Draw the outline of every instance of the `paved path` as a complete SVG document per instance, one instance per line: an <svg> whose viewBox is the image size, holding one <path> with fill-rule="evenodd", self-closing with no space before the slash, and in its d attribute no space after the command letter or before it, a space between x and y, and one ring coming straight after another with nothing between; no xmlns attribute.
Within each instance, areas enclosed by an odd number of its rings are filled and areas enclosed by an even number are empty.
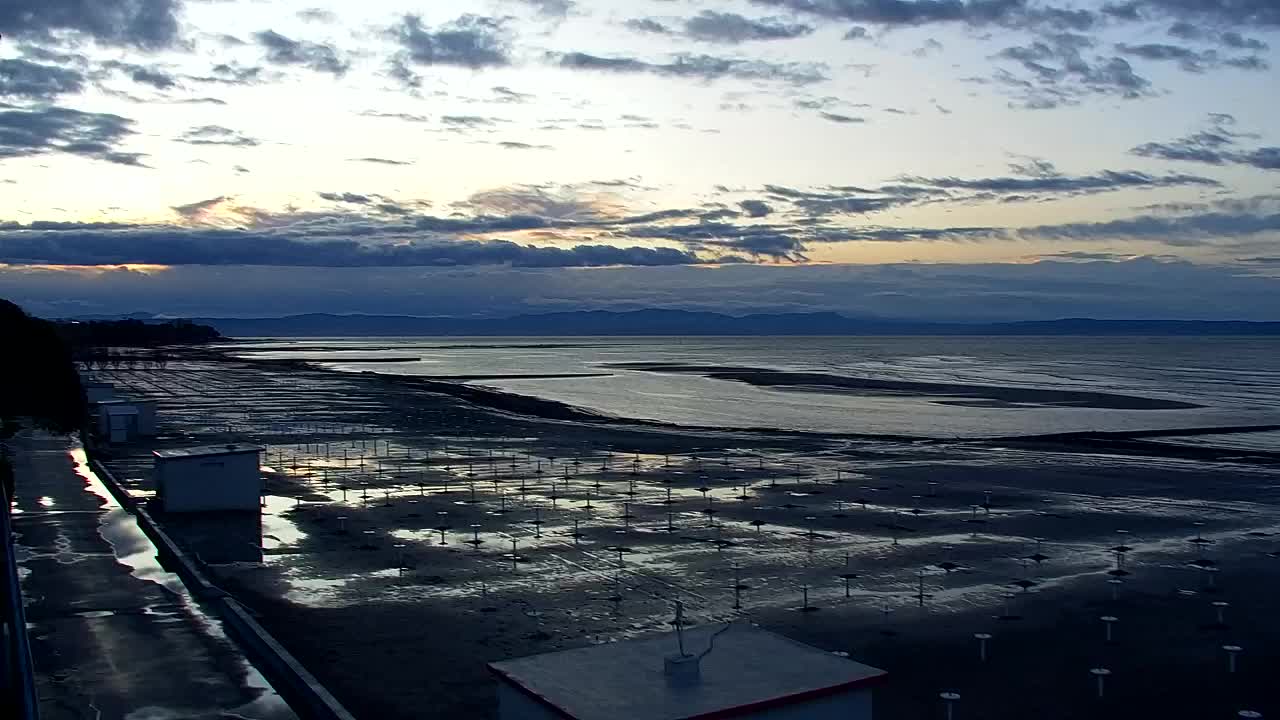
<svg viewBox="0 0 1280 720"><path fill-rule="evenodd" d="M159 567L153 545L89 470L79 446L65 439L25 434L9 442L15 454L17 509L13 519L43 720L161 720L231 718L261 720L291 720L294 715L208 615L190 598L178 578Z"/></svg>

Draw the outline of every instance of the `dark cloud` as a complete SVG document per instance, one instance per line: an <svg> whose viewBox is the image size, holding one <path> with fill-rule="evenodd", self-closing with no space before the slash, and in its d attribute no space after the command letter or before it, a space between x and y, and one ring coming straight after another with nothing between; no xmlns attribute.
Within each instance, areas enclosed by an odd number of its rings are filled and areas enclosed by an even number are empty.
<svg viewBox="0 0 1280 720"><path fill-rule="evenodd" d="M188 220L199 220L207 213L230 199L228 196L219 196L182 205L172 206L171 209L180 216Z"/></svg>
<svg viewBox="0 0 1280 720"><path fill-rule="evenodd" d="M572 52L556 56L561 67L583 70L632 74L651 74L712 80L728 77L741 79L777 81L803 85L823 80L825 67L819 64L803 63L790 63L780 64L757 60L751 60L701 55L679 54L667 63L654 63L631 57L602 57L579 52Z"/></svg>
<svg viewBox="0 0 1280 720"><path fill-rule="evenodd" d="M201 76L189 76L189 79L197 82L245 86L258 84L272 78L262 67L256 66L245 67L232 63L220 63L211 67L209 75Z"/></svg>
<svg viewBox="0 0 1280 720"><path fill-rule="evenodd" d="M1234 25L1252 27L1280 27L1280 6L1272 0L1138 0L1131 3L1141 16L1151 17L1158 16L1175 18L1181 21L1215 25Z"/></svg>
<svg viewBox="0 0 1280 720"><path fill-rule="evenodd" d="M1280 232L1280 213L1248 213L1205 212L1180 216L1162 216L1146 215L1111 221L1092 223L1073 223L1022 228L1016 231L1017 236L1063 240L1111 240L1130 238L1154 241L1175 246L1211 244L1227 239L1266 233Z"/></svg>
<svg viewBox="0 0 1280 720"><path fill-rule="evenodd" d="M1067 28L1081 30L1093 27L1097 18L1091 11L1033 4L1027 0L751 0L758 5L821 17L836 21L888 26L918 26L939 23L955 23L974 27L997 26L1016 28Z"/></svg>
<svg viewBox="0 0 1280 720"><path fill-rule="evenodd" d="M629 20L623 24L634 30L646 33L676 35L703 42L733 44L754 41L791 39L804 36L813 32L814 28L809 25L791 22L778 18L749 18L739 14L705 10L699 14L684 20L678 30L651 18Z"/></svg>
<svg viewBox="0 0 1280 720"><path fill-rule="evenodd" d="M491 92L495 95L496 102L505 103L522 104L532 100L536 97L531 94L518 92L506 86L496 86L491 88Z"/></svg>
<svg viewBox="0 0 1280 720"><path fill-rule="evenodd" d="M80 93L84 87L84 76L78 71L55 66L35 63L20 59L0 59L0 97L40 100L51 100L60 95Z"/></svg>
<svg viewBox="0 0 1280 720"><path fill-rule="evenodd" d="M1049 174L1038 174L1030 177L1019 176L964 179L953 177L930 178L911 176L904 176L899 179L906 184L946 190L963 190L1003 194L1007 193L1068 195L1087 194L1133 188L1147 189L1173 187L1219 187L1221 183L1208 178L1185 174L1152 175L1137 171L1105 171L1088 175L1071 176L1058 174L1052 171L1050 165Z"/></svg>
<svg viewBox="0 0 1280 720"><path fill-rule="evenodd" d="M338 193L330 192L317 192L317 195L323 199L333 202L338 202L360 204L366 205L375 202L376 198L371 196L347 192Z"/></svg>
<svg viewBox="0 0 1280 720"><path fill-rule="evenodd" d="M502 141L495 144L505 149L522 150L547 150L552 149L552 146L543 144L531 144L522 142L510 141Z"/></svg>
<svg viewBox="0 0 1280 720"><path fill-rule="evenodd" d="M408 14L388 30L388 35L396 41L402 50L390 60L390 75L406 87L413 88L420 86L421 79L411 66L449 65L476 68L505 66L510 64L510 39L503 20L467 14L433 31L424 26L419 15Z"/></svg>
<svg viewBox="0 0 1280 720"><path fill-rule="evenodd" d="M205 125L191 128L175 139L175 141L193 145L215 145L245 147L251 147L259 145L260 141L232 129L217 125Z"/></svg>
<svg viewBox="0 0 1280 720"><path fill-rule="evenodd" d="M751 217L756 218L765 217L771 214L772 209L766 202L759 200L746 200L739 202L739 207Z"/></svg>
<svg viewBox="0 0 1280 720"><path fill-rule="evenodd" d="M132 120L114 114L94 113L49 105L28 109L9 109L0 104L0 158L24 157L55 153L65 153L123 165L142 166L143 154L127 152L120 149L120 145L135 133Z"/></svg>
<svg viewBox="0 0 1280 720"><path fill-rule="evenodd" d="M847 124L860 124L866 122L865 118L823 111L819 113L822 118L836 123Z"/></svg>
<svg viewBox="0 0 1280 720"><path fill-rule="evenodd" d="M671 34L674 32L671 28L655 19L651 18L634 18L624 21L623 25L628 28L636 32L656 34Z"/></svg>
<svg viewBox="0 0 1280 720"><path fill-rule="evenodd" d="M215 97L203 96L205 97L197 97L178 99L170 101L175 104L206 104L223 106L227 105L227 102Z"/></svg>
<svg viewBox="0 0 1280 720"><path fill-rule="evenodd" d="M1198 73L1225 65L1241 69L1254 70L1268 69L1269 65L1258 57L1221 58L1215 50L1198 50L1189 47L1164 43L1151 43L1136 45L1121 43L1115 46L1118 52L1152 61L1161 61L1176 62L1184 71Z"/></svg>
<svg viewBox="0 0 1280 720"><path fill-rule="evenodd" d="M292 39L272 30L266 30L253 33L254 40L266 51L266 62L279 65L302 66L315 71L341 76L349 69L350 64L332 45Z"/></svg>
<svg viewBox="0 0 1280 720"><path fill-rule="evenodd" d="M1235 120L1232 116L1224 114L1212 114L1206 129L1172 141L1145 143L1131 149L1130 153L1143 157L1218 165L1245 165L1264 170L1280 170L1280 147L1261 147L1244 149L1239 147L1239 140L1252 138L1257 136L1234 131Z"/></svg>
<svg viewBox="0 0 1280 720"><path fill-rule="evenodd" d="M107 71L118 72L130 78L133 82L148 85L158 90L167 90L179 86L178 78L157 66L149 66L120 61L109 60L101 64L102 68Z"/></svg>
<svg viewBox="0 0 1280 720"><path fill-rule="evenodd" d="M371 244L345 238L309 240L286 234L214 228L157 227L151 226L117 230L79 229L47 230L27 226L0 230L0 262L22 265L102 265L153 264L177 266L397 267L439 267L501 265L530 268L681 265L706 263L692 252L671 248L621 247L599 244L582 244L567 248L525 245L503 240L447 241L422 239L392 244Z"/></svg>
<svg viewBox="0 0 1280 720"><path fill-rule="evenodd" d="M1093 38L1075 33L1062 32L1044 36L1028 45L1005 48L995 57L1018 62L1026 72L1026 77L1019 77L1002 70L993 77L994 81L1005 86L1019 99L1022 106L1031 109L1042 109L1078 103L1092 94L1132 99L1152 95L1150 81L1136 74L1128 62L1119 56L1086 58L1083 53L1095 45Z"/></svg>
<svg viewBox="0 0 1280 720"><path fill-rule="evenodd" d="M414 162L401 160L375 157L362 157L360 158L352 158L351 161L396 166L403 166L412 165Z"/></svg>
<svg viewBox="0 0 1280 720"><path fill-rule="evenodd" d="M491 128L497 125L508 121L502 118L471 115L443 115L440 119L441 123L454 130L463 130L481 128Z"/></svg>
<svg viewBox="0 0 1280 720"><path fill-rule="evenodd" d="M169 47L179 41L178 15L181 5L180 0L4 0L0 5L0 35L7 39L14 38L43 41L63 32L73 32L105 45L131 46L151 50Z"/></svg>
<svg viewBox="0 0 1280 720"><path fill-rule="evenodd" d="M848 40L867 40L871 38L870 32L864 26L853 26L843 35L843 39Z"/></svg>

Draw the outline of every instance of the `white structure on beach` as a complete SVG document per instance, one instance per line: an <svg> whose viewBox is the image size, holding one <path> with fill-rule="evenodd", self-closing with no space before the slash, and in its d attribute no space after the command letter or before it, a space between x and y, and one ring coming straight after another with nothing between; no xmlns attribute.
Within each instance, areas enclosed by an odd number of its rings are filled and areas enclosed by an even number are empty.
<svg viewBox="0 0 1280 720"><path fill-rule="evenodd" d="M256 511L260 509L262 483L259 461L263 447L251 444L229 444L154 451L154 477L160 501L165 512L195 512L237 510Z"/></svg>
<svg viewBox="0 0 1280 720"><path fill-rule="evenodd" d="M649 638L611 643L491 663L489 667L498 678L499 720L693 720L699 718L740 718L782 720L871 720L872 712L871 688L886 677L886 672L743 623L685 629Z"/></svg>
<svg viewBox="0 0 1280 720"><path fill-rule="evenodd" d="M98 433L114 443L123 442L139 437L153 437L156 433L156 402L115 399L99 401L96 405L98 417Z"/></svg>

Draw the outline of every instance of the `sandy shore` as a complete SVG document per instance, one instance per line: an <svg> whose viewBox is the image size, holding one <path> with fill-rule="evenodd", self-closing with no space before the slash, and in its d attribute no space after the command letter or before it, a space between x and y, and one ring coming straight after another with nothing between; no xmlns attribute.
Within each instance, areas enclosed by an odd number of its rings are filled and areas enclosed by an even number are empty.
<svg viewBox="0 0 1280 720"><path fill-rule="evenodd" d="M801 391L866 395L879 394L903 394L939 397L938 403L980 407L1011 408L1030 406L1141 410L1189 409L1202 406L1184 402L1112 393L967 384L890 380L808 372L794 372L755 368L644 362L640 363L617 363L613 367L654 372L698 374L717 379L736 381L759 386Z"/></svg>
<svg viewBox="0 0 1280 720"><path fill-rule="evenodd" d="M963 718L1230 717L1241 707L1279 714L1269 669L1280 665L1280 621L1268 599L1280 573L1280 464L1264 455L1185 455L1152 442L1135 447L1079 438L954 442L690 428L604 417L556 403L447 382L320 371L296 364L205 360L175 362L165 371L108 371L103 377L160 401L165 446L236 439L267 445L268 495L263 516L204 523L170 515L165 524L188 546L219 562L210 570L360 718L417 718L429 707L445 718L493 717L493 688L483 662L664 630L676 598L698 622L742 618L889 670L892 680L877 696L878 718L941 718L940 691L961 692ZM149 444L119 449L107 464L140 494L150 491ZM1115 673L1106 699L1099 702L1089 670L1103 665ZM1239 672L1228 675L1222 644L1243 645ZM978 663L975 631L992 633L990 660ZM1120 617L1115 644L1103 642L1102 614ZM1217 627L1212 601L1230 601L1228 623ZM210 546L244 553L238 563L207 553ZM804 585L817 612L801 608ZM1124 575L1113 575L1120 545Z"/></svg>

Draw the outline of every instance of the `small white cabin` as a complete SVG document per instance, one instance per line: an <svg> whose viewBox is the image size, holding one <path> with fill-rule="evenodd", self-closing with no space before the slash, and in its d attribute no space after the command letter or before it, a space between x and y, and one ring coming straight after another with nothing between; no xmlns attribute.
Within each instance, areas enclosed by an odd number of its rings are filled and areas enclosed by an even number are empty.
<svg viewBox="0 0 1280 720"><path fill-rule="evenodd" d="M98 432L112 442L123 442L139 437L153 437L156 433L156 401L106 400L97 403L98 423Z"/></svg>
<svg viewBox="0 0 1280 720"><path fill-rule="evenodd" d="M228 444L153 451L154 475L158 497L165 512L195 512L235 510L256 511L260 509L262 482L260 471L260 454L264 448L251 444Z"/></svg>

